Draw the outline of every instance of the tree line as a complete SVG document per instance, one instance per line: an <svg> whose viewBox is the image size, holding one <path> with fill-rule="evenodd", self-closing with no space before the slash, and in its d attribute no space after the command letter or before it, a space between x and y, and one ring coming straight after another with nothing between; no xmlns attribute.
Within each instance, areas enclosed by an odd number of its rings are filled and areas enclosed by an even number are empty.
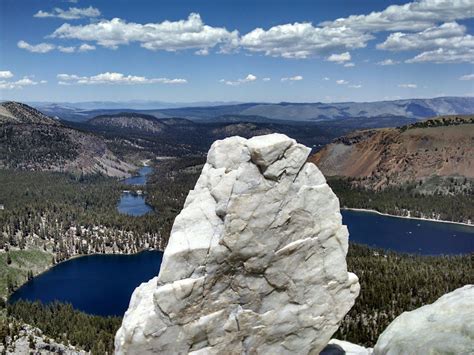
<svg viewBox="0 0 474 355"><path fill-rule="evenodd" d="M472 284L474 280L472 265L474 254L455 256L427 256L411 255L386 251L351 243L347 257L348 270L355 273L359 278L361 289L360 294L351 310L346 316L334 337L362 345L373 347L381 334L385 329L397 316L406 311L410 311L435 301L443 295L467 284Z"/></svg>
<svg viewBox="0 0 474 355"><path fill-rule="evenodd" d="M439 193L427 194L417 191L417 184L407 184L398 187L394 186L388 187L382 190L375 191L369 188L360 187L352 183L351 179L341 178L328 178L328 183L339 198L341 207L371 209L387 214L407 216L409 212L411 217L418 217L452 221L457 222L466 222L474 220L474 192L472 189L462 194L443 194Z"/></svg>
<svg viewBox="0 0 474 355"><path fill-rule="evenodd" d="M7 306L7 320L0 323L0 334L5 340L8 335L11 339L18 335L19 328L17 320L41 329L44 334L52 338L57 342L67 345L71 345L98 355L109 354L113 354L114 342L114 336L121 323L121 317L105 317L86 314L73 308L70 304L55 302L46 305L39 302L30 302L21 300Z"/></svg>

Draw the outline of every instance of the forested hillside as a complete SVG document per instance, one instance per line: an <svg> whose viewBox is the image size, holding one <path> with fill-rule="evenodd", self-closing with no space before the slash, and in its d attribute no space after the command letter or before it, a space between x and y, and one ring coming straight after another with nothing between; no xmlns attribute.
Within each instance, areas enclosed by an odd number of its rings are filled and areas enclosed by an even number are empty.
<svg viewBox="0 0 474 355"><path fill-rule="evenodd" d="M323 127L315 123L288 122L266 119L255 116L249 116L227 115L215 120L197 122L178 117L164 118L158 118L148 115L126 112L107 115L101 115L93 118L84 123L67 123L71 127L92 132L107 138L110 146L114 152L122 157L135 151L144 155L151 153L162 156L175 156L179 157L200 154L205 155L212 143L216 140L236 135L248 138L253 136L274 133L283 133L308 146L316 148L328 143L339 134L339 130L331 127Z"/></svg>
<svg viewBox="0 0 474 355"><path fill-rule="evenodd" d="M453 194L437 193L424 193L420 186L415 184L407 184L400 186L387 188L381 191L376 191L358 186L352 183L351 179L337 178L333 177L328 179L329 184L340 200L341 207L350 208L354 208L369 209L393 215L402 216L406 216L467 223L473 223L474 219L474 192L472 184L467 184L462 177L457 183L454 179L446 188L452 190ZM463 193L454 193L457 187ZM443 188L443 185L432 188Z"/></svg>
<svg viewBox="0 0 474 355"><path fill-rule="evenodd" d="M120 160L110 151L102 138L95 135L67 127L61 123L24 104L13 102L5 102L0 105L0 168L36 171L51 171L66 172L78 174L101 174L121 177L129 175L135 167Z"/></svg>

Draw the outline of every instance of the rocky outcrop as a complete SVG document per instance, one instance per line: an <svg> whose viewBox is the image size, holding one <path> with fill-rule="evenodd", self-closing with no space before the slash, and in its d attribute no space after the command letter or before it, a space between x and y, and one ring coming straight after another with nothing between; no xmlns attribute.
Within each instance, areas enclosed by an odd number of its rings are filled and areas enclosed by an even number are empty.
<svg viewBox="0 0 474 355"><path fill-rule="evenodd" d="M474 285L467 285L441 297L433 304L427 305L410 312L404 312L391 323L378 339L374 349L374 354L396 355L401 354L472 354L474 350Z"/></svg>
<svg viewBox="0 0 474 355"><path fill-rule="evenodd" d="M77 349L73 346L59 343L43 334L41 330L26 324L21 324L17 334L13 338L7 335L0 343L0 354L24 354L51 355L55 354L70 355L85 355L90 353L83 350Z"/></svg>
<svg viewBox="0 0 474 355"><path fill-rule="evenodd" d="M188 195L184 208L175 220L159 275L136 289L115 340L116 354L140 354L153 353L176 354L244 354L318 354L325 346L359 293L358 278L347 271L345 258L348 246L348 230L342 223L338 200L315 165L305 161L311 150L280 133L248 139L234 137L215 142L208 153L207 162L195 187Z"/></svg>

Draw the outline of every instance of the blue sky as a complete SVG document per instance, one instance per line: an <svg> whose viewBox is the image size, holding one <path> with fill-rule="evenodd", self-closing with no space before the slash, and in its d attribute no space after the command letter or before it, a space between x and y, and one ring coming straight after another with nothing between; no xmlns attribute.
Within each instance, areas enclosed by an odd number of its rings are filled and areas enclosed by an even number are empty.
<svg viewBox="0 0 474 355"><path fill-rule="evenodd" d="M155 100L172 102L219 101L291 101L296 102L369 101L415 97L458 96L474 95L474 19L474 0L422 0L418 1L346 0L315 1L289 0L200 1L172 0L168 1L122 0L105 1L91 0L0 0L0 98L13 100L69 102L97 100Z"/></svg>

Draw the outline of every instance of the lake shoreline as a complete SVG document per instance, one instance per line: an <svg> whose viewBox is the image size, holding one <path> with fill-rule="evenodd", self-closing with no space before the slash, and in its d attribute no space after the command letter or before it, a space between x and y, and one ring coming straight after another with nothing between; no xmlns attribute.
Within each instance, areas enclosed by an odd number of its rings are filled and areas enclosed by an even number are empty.
<svg viewBox="0 0 474 355"><path fill-rule="evenodd" d="M141 161L143 166L138 170L136 175L130 178L125 179L121 181L128 189L123 190L118 203L116 206L118 213L134 217L138 217L154 211L154 207L146 203L145 196L146 192L142 189L146 188L148 177L153 172L153 166L149 165L151 160L145 160Z"/></svg>
<svg viewBox="0 0 474 355"><path fill-rule="evenodd" d="M68 259L62 260L53 264L48 265L45 269L34 275L35 278L49 271L56 266L68 261L75 259L80 258L87 256L100 255L136 255L146 251L156 251L165 252L159 249L153 248L144 248L146 249L139 250L135 252L127 252L116 251L115 253L110 250L104 253L98 252L89 253L85 254L77 254L71 255ZM381 216L407 219L418 220L428 222L435 222L442 223L465 226L470 227L474 227L474 225L460 222L447 221L424 218L418 217L412 217L396 215L389 214L380 212L376 210L357 208L341 208L341 211L346 211L363 212ZM26 279L22 283L17 285L18 286L13 292L6 294L6 300L8 300L13 293L20 288L30 280ZM55 254L51 252L51 256L55 256ZM402 253L404 252L396 251Z"/></svg>
<svg viewBox="0 0 474 355"><path fill-rule="evenodd" d="M141 283L145 282L158 275L162 259L163 252L156 249L149 248L133 253L94 253L74 256L57 264L34 277L33 284L30 279L8 295L7 303L12 304L21 299L33 302L37 300L45 304L57 301L67 303L71 303L75 309L88 314L102 316L122 316L128 306L131 294ZM122 299L119 311L103 312L103 307L115 307L117 302L106 303L104 296L110 291L117 292L125 288L127 295L126 300ZM87 303L91 296L100 298L100 302ZM124 279L122 276L125 270L135 270ZM89 274L94 273L94 280L84 276ZM76 295L87 289L82 296L78 299ZM63 283L57 285L58 274ZM103 280L98 285L94 283L99 280ZM82 258L87 255L92 258ZM93 283L94 287L90 287Z"/></svg>
<svg viewBox="0 0 474 355"><path fill-rule="evenodd" d="M474 227L474 224L444 220L432 219L420 217L416 217L397 215L385 213L376 210L360 208L350 208L346 207L342 208L342 207L339 209L344 210L360 212L365 212L377 214L383 216L399 218L418 220L430 222L446 223L451 224L464 225L462 226Z"/></svg>
<svg viewBox="0 0 474 355"><path fill-rule="evenodd" d="M81 258L83 257L101 255L103 256L108 255L113 255L124 256L128 255L131 256L139 254L143 252L150 251L158 251L164 253L164 250L157 249L153 248L146 248L148 249L143 249L136 252L129 253L117 252L111 252L99 253L97 252L85 254L75 254L64 260L59 261L53 264L50 264L47 268L36 274L33 274L33 279L46 273L56 266L72 260ZM7 303L12 294L14 293L28 282L31 280L27 278L23 283L19 284L12 293L7 293L5 301L6 299ZM54 258L57 254L47 252ZM35 250L34 248L29 250Z"/></svg>

